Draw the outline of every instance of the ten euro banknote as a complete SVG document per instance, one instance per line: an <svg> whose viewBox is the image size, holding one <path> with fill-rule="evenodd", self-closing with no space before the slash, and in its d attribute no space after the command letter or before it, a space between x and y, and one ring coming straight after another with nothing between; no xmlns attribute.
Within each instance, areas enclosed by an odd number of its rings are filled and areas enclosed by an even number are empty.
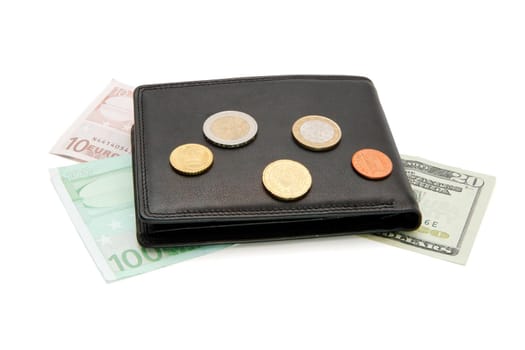
<svg viewBox="0 0 525 350"><path fill-rule="evenodd" d="M52 149L50 153L83 161L87 161L118 156L131 153L130 136L130 131L133 124L133 102L132 98L133 88L117 81L113 80L104 90L87 108L61 137Z"/></svg>
<svg viewBox="0 0 525 350"><path fill-rule="evenodd" d="M367 235L368 238L456 263L466 264L469 255L495 184L495 178L491 176L457 168L410 156L402 156L403 165L409 181L417 198L422 214L422 224L416 231L408 232L395 232Z"/></svg>
<svg viewBox="0 0 525 350"><path fill-rule="evenodd" d="M58 194L86 247L106 281L112 281L150 271L171 264L222 249L230 245L220 245L193 247L167 248L143 248L137 242L136 238L132 179L131 156L127 155L119 157L104 159L50 170L52 181Z"/></svg>

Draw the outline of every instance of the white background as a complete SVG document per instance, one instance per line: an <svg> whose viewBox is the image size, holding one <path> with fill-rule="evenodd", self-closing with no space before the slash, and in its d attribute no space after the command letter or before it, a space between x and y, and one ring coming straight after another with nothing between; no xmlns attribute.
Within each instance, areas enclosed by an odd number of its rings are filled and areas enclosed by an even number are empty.
<svg viewBox="0 0 525 350"><path fill-rule="evenodd" d="M473 348L524 349L524 335L524 190L524 53L525 13L515 1L441 1L425 5L420 1L364 1L357 3L324 1L312 2L234 1L129 2L92 1L83 3L46 1L18 2L0 6L1 57L1 160L2 245L0 287L0 348L172 349L304 349L366 348L433 349ZM112 78L132 85L230 77L303 73L363 75L373 79L400 152L496 176L497 184L467 265L460 266L357 237L350 237L238 246L109 285L104 282L79 238L49 180L48 169L74 163L47 153L57 139Z"/></svg>

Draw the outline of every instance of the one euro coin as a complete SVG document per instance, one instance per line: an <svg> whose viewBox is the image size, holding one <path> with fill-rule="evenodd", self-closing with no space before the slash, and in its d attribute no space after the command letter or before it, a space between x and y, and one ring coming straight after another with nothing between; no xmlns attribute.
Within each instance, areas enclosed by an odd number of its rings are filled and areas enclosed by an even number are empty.
<svg viewBox="0 0 525 350"><path fill-rule="evenodd" d="M332 149L340 142L342 133L338 124L330 118L318 115L307 115L296 120L292 127L292 134L295 140L302 146L307 149L314 151L324 151Z"/></svg>

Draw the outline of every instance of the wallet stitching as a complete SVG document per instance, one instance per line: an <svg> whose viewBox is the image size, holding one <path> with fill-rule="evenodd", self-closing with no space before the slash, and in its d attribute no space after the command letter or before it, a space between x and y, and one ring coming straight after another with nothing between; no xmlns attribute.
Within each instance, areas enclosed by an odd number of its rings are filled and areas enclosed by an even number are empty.
<svg viewBox="0 0 525 350"><path fill-rule="evenodd" d="M291 209L283 209L279 208L271 209L252 209L218 210L185 210L172 213L155 214L150 211L149 206L147 186L147 170L145 164L145 150L143 133L144 129L142 95L145 90L162 90L176 88L195 86L205 86L264 81L294 80L301 79L324 80L362 80L368 82L372 82L364 77L354 77L334 76L330 77L308 76L287 76L285 77L267 77L251 78L229 79L194 82L177 83L147 86L138 89L139 100L140 137L141 151L140 162L142 165L142 185L141 191L145 200L144 201L145 209L149 216L154 217L170 217L177 216L181 217L204 216L218 216L226 214L231 215L233 214L246 215L251 213L259 215L272 216L279 215L283 213L296 213L319 212L326 211L331 212L343 209L347 210L350 209L355 210L393 208L394 201L386 202L373 202L366 204L328 205L309 207L298 207Z"/></svg>
<svg viewBox="0 0 525 350"><path fill-rule="evenodd" d="M142 101L142 92L146 90L163 90L177 88L200 86L222 85L240 83L247 83L265 81L295 80L303 79L316 80L335 80L333 81L342 80L362 80L360 81L371 83L371 81L365 77L335 76L330 77L310 76L300 76L270 77L240 78L214 80L191 82L186 82L156 85L144 86L139 88L140 97Z"/></svg>
<svg viewBox="0 0 525 350"><path fill-rule="evenodd" d="M259 210L255 209L218 210L198 211L194 211L186 210L177 212L176 214L187 217L198 216L202 216L202 214L206 214L208 216L218 216L235 213L247 215L250 214L256 214L259 216L275 216L283 213L298 213L319 212L317 213L326 212L333 212L338 210L347 209L359 210L365 209L369 210L391 208L393 207L393 203L386 202L382 204L358 205L329 206L309 207L297 207L293 209L278 209L280 208ZM150 216L157 217L163 217L170 216L173 214L150 214Z"/></svg>

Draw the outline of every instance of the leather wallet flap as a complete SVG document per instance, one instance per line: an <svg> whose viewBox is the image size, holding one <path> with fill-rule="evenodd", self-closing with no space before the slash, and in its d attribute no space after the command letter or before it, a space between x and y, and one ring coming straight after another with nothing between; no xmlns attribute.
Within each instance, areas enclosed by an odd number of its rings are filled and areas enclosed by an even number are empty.
<svg viewBox="0 0 525 350"><path fill-rule="evenodd" d="M153 231L163 225L167 227L189 227L198 222L199 227L245 223L294 222L309 219L323 219L376 214L384 216L410 212L415 214L412 220L405 219L404 228L415 228L419 223L419 213L374 87L368 78L341 76L284 76L276 77L249 78L140 86L135 91L135 123L133 137L133 152L137 219ZM234 149L218 147L208 142L203 134L203 123L210 115L223 110L241 111L253 116L259 126L255 140L248 145ZM262 172L269 163L278 159L290 159L300 162L309 170L312 178L312 185L307 195L297 201L280 201L269 195L262 183ZM303 115L323 115L333 120L340 126L342 133L341 141L333 150L317 152L306 149L293 140L291 130L292 124ZM213 166L200 176L185 176L174 171L169 162L170 154L175 147L187 143L197 143L207 146L213 153ZM392 161L393 171L386 179L370 180L358 174L352 167L351 156L362 148L375 148L386 154Z"/></svg>

